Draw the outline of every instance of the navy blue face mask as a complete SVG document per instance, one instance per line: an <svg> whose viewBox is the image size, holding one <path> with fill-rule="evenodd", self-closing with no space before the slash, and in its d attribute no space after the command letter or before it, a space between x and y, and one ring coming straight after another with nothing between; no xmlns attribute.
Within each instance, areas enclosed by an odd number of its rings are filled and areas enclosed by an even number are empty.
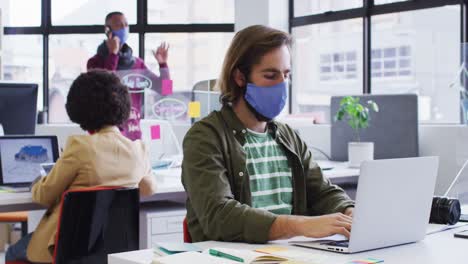
<svg viewBox="0 0 468 264"><path fill-rule="evenodd" d="M287 97L287 90L288 82L284 81L275 85L267 87L260 86L250 83L247 84L246 91L244 97L248 104L260 114L265 117L271 120L280 114L284 107L286 103Z"/></svg>

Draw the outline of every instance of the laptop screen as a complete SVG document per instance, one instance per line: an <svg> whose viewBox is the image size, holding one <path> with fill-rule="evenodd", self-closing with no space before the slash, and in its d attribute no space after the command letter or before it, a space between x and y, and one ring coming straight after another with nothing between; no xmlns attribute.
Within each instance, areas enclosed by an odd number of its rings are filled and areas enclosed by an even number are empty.
<svg viewBox="0 0 468 264"><path fill-rule="evenodd" d="M5 185L26 185L32 182L37 177L41 175L41 168L40 164L45 163L54 163L58 158L58 151L57 136L7 136L5 137L0 137L0 184Z"/></svg>

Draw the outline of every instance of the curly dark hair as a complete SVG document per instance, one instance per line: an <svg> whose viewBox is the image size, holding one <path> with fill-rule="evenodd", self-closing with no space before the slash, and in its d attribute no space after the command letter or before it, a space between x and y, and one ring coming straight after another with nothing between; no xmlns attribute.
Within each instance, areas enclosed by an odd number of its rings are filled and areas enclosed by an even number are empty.
<svg viewBox="0 0 468 264"><path fill-rule="evenodd" d="M127 87L121 83L120 79L114 74L108 71L96 69L81 74L73 81L67 97L66 108L70 120L80 125L81 128L88 131L96 131L106 126L116 125L120 125L128 119L131 107L130 98Z"/></svg>

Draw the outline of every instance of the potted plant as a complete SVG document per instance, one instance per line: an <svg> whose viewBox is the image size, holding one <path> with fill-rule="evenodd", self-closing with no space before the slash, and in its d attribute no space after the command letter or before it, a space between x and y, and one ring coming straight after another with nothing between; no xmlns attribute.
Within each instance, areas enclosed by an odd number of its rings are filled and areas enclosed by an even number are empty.
<svg viewBox="0 0 468 264"><path fill-rule="evenodd" d="M350 167L359 167L362 161L367 160L372 160L374 156L374 142L361 142L360 135L361 130L367 128L369 125L370 117L369 113L370 109L376 112L380 111L377 104L371 100L367 101L366 107L359 102L360 98L351 96L345 96L340 102L340 106L334 118L335 122L340 121L346 118L348 123L355 133L355 142L348 142L348 158Z"/></svg>

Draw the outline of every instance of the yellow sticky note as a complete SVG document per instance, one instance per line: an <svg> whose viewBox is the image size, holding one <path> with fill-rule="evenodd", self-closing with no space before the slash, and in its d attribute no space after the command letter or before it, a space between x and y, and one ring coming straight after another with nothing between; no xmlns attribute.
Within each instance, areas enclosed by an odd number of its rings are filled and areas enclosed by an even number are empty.
<svg viewBox="0 0 468 264"><path fill-rule="evenodd" d="M284 251L288 250L288 248L280 246L268 246L260 248L254 250L261 253L273 254L276 253L280 251Z"/></svg>
<svg viewBox="0 0 468 264"><path fill-rule="evenodd" d="M196 118L200 117L200 111L201 105L199 101L195 101L197 102L189 102L188 107L188 113L190 118Z"/></svg>

